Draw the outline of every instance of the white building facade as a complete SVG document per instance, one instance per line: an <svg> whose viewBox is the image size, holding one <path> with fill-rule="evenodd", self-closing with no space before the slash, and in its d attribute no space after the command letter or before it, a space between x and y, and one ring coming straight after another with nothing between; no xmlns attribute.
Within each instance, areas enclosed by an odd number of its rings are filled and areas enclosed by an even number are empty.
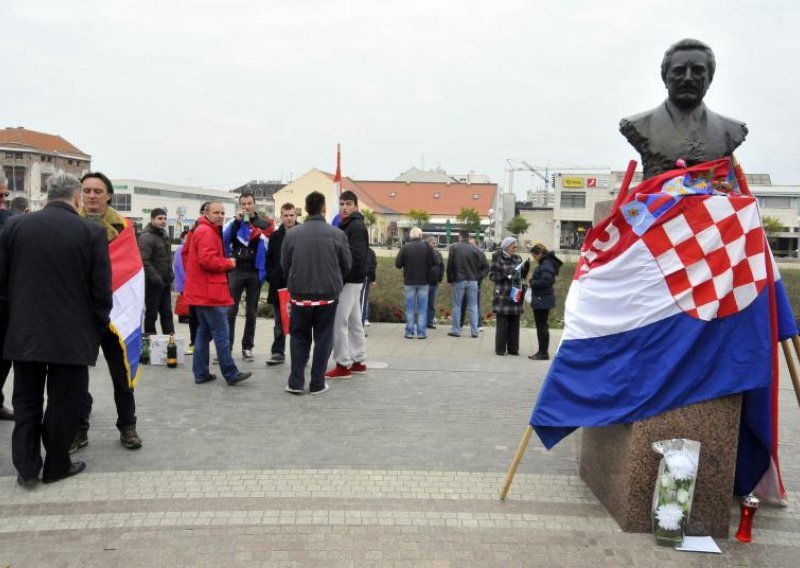
<svg viewBox="0 0 800 568"><path fill-rule="evenodd" d="M237 207L237 196L226 191L132 179L113 179L114 192L110 205L123 215L135 222L139 229L150 221L150 212L155 208L162 208L167 211L168 223L167 231L171 238L177 238L182 230L190 228L200 215L199 211L203 203L211 200L220 201L225 205L226 218L233 217Z"/></svg>

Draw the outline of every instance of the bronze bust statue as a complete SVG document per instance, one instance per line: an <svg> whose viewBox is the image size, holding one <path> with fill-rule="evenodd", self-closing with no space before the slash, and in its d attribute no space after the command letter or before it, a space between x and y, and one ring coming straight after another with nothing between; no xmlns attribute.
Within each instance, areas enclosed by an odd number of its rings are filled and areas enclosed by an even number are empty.
<svg viewBox="0 0 800 568"><path fill-rule="evenodd" d="M683 39L670 47L665 53L661 68L661 75L668 93L668 98L656 108L621 120L620 131L641 156L645 178L649 178L674 168L677 159L683 159L688 166L731 155L744 140L748 132L744 123L713 113L703 102L703 98L713 79L715 68L715 57L710 47L704 43L693 39Z"/></svg>

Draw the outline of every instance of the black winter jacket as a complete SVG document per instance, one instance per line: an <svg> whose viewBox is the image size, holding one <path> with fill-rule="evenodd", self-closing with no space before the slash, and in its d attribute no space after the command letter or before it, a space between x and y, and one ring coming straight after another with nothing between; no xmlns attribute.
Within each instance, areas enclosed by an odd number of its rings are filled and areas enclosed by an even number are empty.
<svg viewBox="0 0 800 568"><path fill-rule="evenodd" d="M402 268L404 277L404 285L427 285L430 277L430 273L435 264L435 260L434 251L427 242L417 238L409 241L402 247L397 256L395 264L397 268Z"/></svg>
<svg viewBox="0 0 800 568"><path fill-rule="evenodd" d="M368 256L369 240L367 230L362 213L356 211L343 222L341 223L339 228L344 231L348 241L352 260L352 265L349 273L344 276L344 283L362 283L367 275L368 263Z"/></svg>
<svg viewBox="0 0 800 568"><path fill-rule="evenodd" d="M138 244L144 266L146 283L160 287L171 283L174 279L172 264L171 248L168 237L163 229L159 229L148 223L138 237Z"/></svg>
<svg viewBox="0 0 800 568"><path fill-rule="evenodd" d="M450 247L449 255L447 265L447 282L452 283L460 281L479 281L487 276L489 269L489 264L484 254L475 246L465 241L460 241Z"/></svg>
<svg viewBox="0 0 800 568"><path fill-rule="evenodd" d="M80 217L73 207L65 202L55 201L47 204L42 211L15 216L6 223L0 236L0 313L9 322L2 356L8 360L69 365L93 365L97 360L101 336L107 331L112 307L111 272L106 233L102 227Z"/></svg>
<svg viewBox="0 0 800 568"><path fill-rule="evenodd" d="M554 308L556 303L555 299L554 286L555 280L558 275L563 262L556 257L554 253L550 251L539 260L539 265L535 270L531 278L530 284L532 296L531 307L534 309L550 309Z"/></svg>

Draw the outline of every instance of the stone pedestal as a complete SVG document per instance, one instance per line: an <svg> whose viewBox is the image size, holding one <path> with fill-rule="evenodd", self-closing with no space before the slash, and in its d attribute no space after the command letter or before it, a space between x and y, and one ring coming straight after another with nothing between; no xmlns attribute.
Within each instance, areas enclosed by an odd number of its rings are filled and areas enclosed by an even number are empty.
<svg viewBox="0 0 800 568"><path fill-rule="evenodd" d="M646 420L627 425L618 425L600 428L583 428L579 471L582 478L625 532L648 532L652 530L651 513L652 499L660 456L650 446L655 441L673 438L687 438L701 442L699 469L690 520L686 532L690 535L728 537L741 407L741 395L734 395L680 408Z"/></svg>

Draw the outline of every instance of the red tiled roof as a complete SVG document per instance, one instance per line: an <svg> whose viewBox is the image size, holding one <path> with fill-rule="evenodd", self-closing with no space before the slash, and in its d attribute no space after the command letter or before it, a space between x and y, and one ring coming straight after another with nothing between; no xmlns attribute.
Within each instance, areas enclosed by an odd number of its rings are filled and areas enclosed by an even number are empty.
<svg viewBox="0 0 800 568"><path fill-rule="evenodd" d="M88 159L90 155L86 154L60 136L29 130L22 127L8 127L0 130L0 145L9 146L17 146L21 149L32 149L47 153L58 153L82 156Z"/></svg>
<svg viewBox="0 0 800 568"><path fill-rule="evenodd" d="M477 184L426 182L382 181L362 181L343 178L342 189L352 191L358 195L360 203L378 213L407 214L410 209L423 209L431 215L457 215L462 208L475 208L481 216L487 216L493 207L497 189L497 184ZM326 173L332 180L334 176Z"/></svg>

